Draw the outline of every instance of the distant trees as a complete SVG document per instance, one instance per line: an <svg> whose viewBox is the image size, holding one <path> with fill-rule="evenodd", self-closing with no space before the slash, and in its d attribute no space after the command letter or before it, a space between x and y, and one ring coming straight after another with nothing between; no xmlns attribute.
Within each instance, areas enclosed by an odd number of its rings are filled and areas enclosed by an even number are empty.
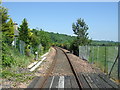
<svg viewBox="0 0 120 90"><path fill-rule="evenodd" d="M70 50L70 44L74 39L76 37L64 34L55 33L51 32L48 32L49 36L50 36L51 42L50 41L51 45L55 45L66 49Z"/></svg>
<svg viewBox="0 0 120 90"><path fill-rule="evenodd" d="M48 50L49 46L50 48L50 42L51 42L49 34L41 29L42 30L38 30L34 29L31 31L33 32L35 36L33 36L37 38L36 39L35 41L37 42L33 42L37 44L33 44L33 47L39 46L37 45L41 44L43 46L45 51ZM34 46L34 45L35 45L36 46Z"/></svg>
<svg viewBox="0 0 120 90"><path fill-rule="evenodd" d="M82 20L81 18L77 20L77 22L72 24L72 28L73 30L75 35L77 35L75 40L71 43L71 48L74 54L78 55L79 53L78 54L79 49L79 45L86 45L90 43L92 41L90 40L89 39L87 31L88 29L88 24L87 26L83 18Z"/></svg>

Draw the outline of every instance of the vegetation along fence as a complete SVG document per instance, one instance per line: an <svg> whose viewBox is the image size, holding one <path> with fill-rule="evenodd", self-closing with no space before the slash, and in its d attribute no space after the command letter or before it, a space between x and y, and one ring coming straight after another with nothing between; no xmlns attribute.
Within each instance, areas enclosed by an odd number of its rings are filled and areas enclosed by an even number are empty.
<svg viewBox="0 0 120 90"><path fill-rule="evenodd" d="M103 71L109 75L107 76L109 76L114 79L116 80L120 80L118 79L120 75L118 74L120 74L119 70L120 66L118 66L118 56L119 58L118 51L118 46L79 46L79 57L83 59L84 60L86 60L91 63L94 64L98 67Z"/></svg>

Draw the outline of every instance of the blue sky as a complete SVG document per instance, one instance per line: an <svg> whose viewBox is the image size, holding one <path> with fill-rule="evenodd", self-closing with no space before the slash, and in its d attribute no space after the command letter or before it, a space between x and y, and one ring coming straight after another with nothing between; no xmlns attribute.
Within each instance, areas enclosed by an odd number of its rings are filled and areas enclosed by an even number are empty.
<svg viewBox="0 0 120 90"><path fill-rule="evenodd" d="M72 27L72 23L77 21L76 20L79 18L80 18L84 19L89 28L88 33L89 31L89 37L93 39L94 40L108 40L117 41L118 39L118 3L116 2L55 2L33 2L7 2L2 4L9 9L9 14L12 19L20 25L24 17L25 18L26 18L29 24L29 27L32 28L38 28L46 30L44 31L56 32L71 35L73 35Z"/></svg>

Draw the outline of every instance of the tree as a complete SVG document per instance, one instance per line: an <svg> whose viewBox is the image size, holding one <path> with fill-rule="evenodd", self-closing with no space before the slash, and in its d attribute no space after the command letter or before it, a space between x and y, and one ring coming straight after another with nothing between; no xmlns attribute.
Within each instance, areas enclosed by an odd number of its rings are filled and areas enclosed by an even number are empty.
<svg viewBox="0 0 120 90"><path fill-rule="evenodd" d="M8 18L9 20L8 10L4 7L0 6L0 15L1 13L0 19L3 19L1 20L0 21L3 21L1 22L2 24L2 30L3 32L5 28L3 28L7 22Z"/></svg>
<svg viewBox="0 0 120 90"><path fill-rule="evenodd" d="M84 20L85 19L81 19L81 18L77 20L77 22L72 24L72 28L74 32L75 35L77 35L75 40L71 43L71 49L72 49L74 54L78 55L79 54L78 50L79 52L79 45L86 45L90 43L90 39L89 41L88 37L89 39L87 31L88 29L88 24L87 26Z"/></svg>
<svg viewBox="0 0 120 90"><path fill-rule="evenodd" d="M31 43L30 42L29 37L29 30L27 20L24 18L21 25L20 24L19 33L19 39L23 41L27 44Z"/></svg>
<svg viewBox="0 0 120 90"><path fill-rule="evenodd" d="M36 30L34 30L35 35L39 38L38 39L39 45L41 42L41 44L44 48L44 50L47 50L49 48L50 38L49 34L41 29L40 31Z"/></svg>
<svg viewBox="0 0 120 90"><path fill-rule="evenodd" d="M7 23L8 30L6 32L6 40L9 45L11 45L11 44L14 39L14 24L12 19L10 17L10 19Z"/></svg>
<svg viewBox="0 0 120 90"><path fill-rule="evenodd" d="M30 56L30 39L32 35L32 34L29 28L28 29L28 24L26 19L24 18L21 25L20 24L19 33L19 39L25 42L26 43L25 52L27 56Z"/></svg>
<svg viewBox="0 0 120 90"><path fill-rule="evenodd" d="M45 31L41 30L40 32L39 30L40 37L40 41L42 45L44 48L44 50L47 50L49 47L50 38L49 33L48 35Z"/></svg>
<svg viewBox="0 0 120 90"><path fill-rule="evenodd" d="M77 35L78 44L81 45L85 45L89 44L89 40L88 37L89 39L87 31L88 29L88 25L85 24L84 20L80 18L80 19L77 20L77 22L72 24L72 28L74 32L75 35Z"/></svg>
<svg viewBox="0 0 120 90"><path fill-rule="evenodd" d="M14 61L12 56L11 55L10 51L8 50L10 50L9 47L10 46L12 41L13 41L14 35L14 30L13 23L12 19L9 19L8 10L4 7L0 6L0 34L2 37L3 38L0 37L0 44L2 41L2 47L0 47L1 50L2 48L2 52L1 56L2 54L2 59L0 59L1 60L3 61L1 61L0 62L2 62L1 65L4 66L9 66L9 67L16 62Z"/></svg>
<svg viewBox="0 0 120 90"><path fill-rule="evenodd" d="M0 30L2 31L2 37L3 39L2 40L4 42L8 44L11 45L12 42L14 38L14 26L13 25L15 24L13 22L11 18L9 19L8 10L5 7L0 6L0 13L1 13L1 18L0 19L2 19L0 22L0 23L3 23L1 25L2 28ZM9 21L8 21L9 20Z"/></svg>

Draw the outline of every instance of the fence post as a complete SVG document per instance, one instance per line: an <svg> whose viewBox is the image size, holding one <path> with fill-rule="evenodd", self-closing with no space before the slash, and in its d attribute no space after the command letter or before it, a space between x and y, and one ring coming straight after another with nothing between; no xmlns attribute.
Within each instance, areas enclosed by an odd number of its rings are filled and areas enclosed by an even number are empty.
<svg viewBox="0 0 120 90"><path fill-rule="evenodd" d="M118 3L118 79L120 83L120 0Z"/></svg>
<svg viewBox="0 0 120 90"><path fill-rule="evenodd" d="M118 45L118 79L120 83L120 45Z"/></svg>
<svg viewBox="0 0 120 90"><path fill-rule="evenodd" d="M97 67L99 63L99 46L97 46Z"/></svg>
<svg viewBox="0 0 120 90"><path fill-rule="evenodd" d="M92 64L94 64L94 46L92 46Z"/></svg>
<svg viewBox="0 0 120 90"><path fill-rule="evenodd" d="M105 73L108 73L108 68L107 55L107 49L105 45Z"/></svg>
<svg viewBox="0 0 120 90"><path fill-rule="evenodd" d="M118 79L120 83L120 0L118 3Z"/></svg>
<svg viewBox="0 0 120 90"><path fill-rule="evenodd" d="M80 45L79 47L79 59L80 57Z"/></svg>

